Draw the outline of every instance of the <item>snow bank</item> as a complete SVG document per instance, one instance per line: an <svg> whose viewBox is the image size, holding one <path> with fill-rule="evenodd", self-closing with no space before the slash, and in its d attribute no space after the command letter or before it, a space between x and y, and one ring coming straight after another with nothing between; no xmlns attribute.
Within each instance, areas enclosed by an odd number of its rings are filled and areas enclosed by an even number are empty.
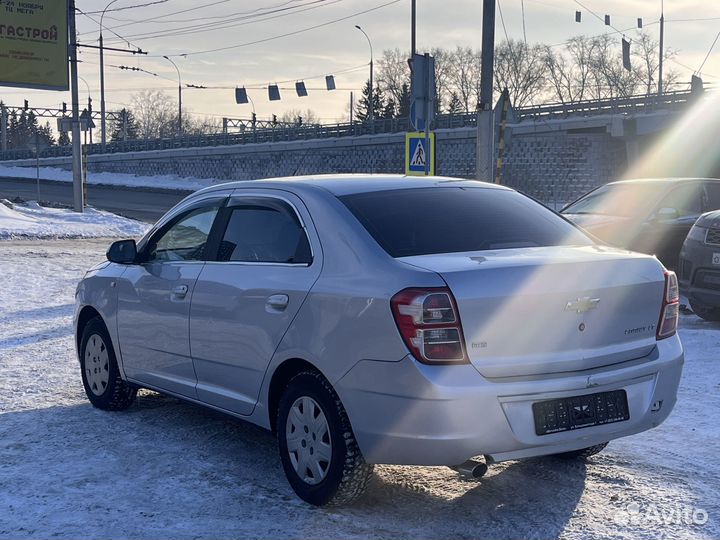
<svg viewBox="0 0 720 540"><path fill-rule="evenodd" d="M31 202L25 205L0 204L0 239L25 238L85 238L108 237L134 237L141 236L147 228L147 224L91 208L86 208L82 214L63 209L41 207L35 202Z"/></svg>
<svg viewBox="0 0 720 540"><path fill-rule="evenodd" d="M181 177L173 175L143 176L121 173L98 173L88 172L88 184L94 184L113 185L135 187L152 187L170 189L194 191L212 185L229 181L228 180ZM35 180L37 172L35 167L16 167L0 165L0 179L3 177L24 178ZM40 179L65 182L72 182L72 171L50 167L40 167Z"/></svg>

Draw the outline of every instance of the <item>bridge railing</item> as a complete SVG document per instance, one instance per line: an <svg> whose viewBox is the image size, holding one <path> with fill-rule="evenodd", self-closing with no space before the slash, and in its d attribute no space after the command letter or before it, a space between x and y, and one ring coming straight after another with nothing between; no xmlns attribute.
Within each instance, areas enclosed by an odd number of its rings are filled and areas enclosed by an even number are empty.
<svg viewBox="0 0 720 540"><path fill-rule="evenodd" d="M105 153L122 153L197 147L214 147L243 144L266 143L398 133L410 131L411 127L408 118L387 118L362 122L289 126L285 125L248 129L238 132L178 136L163 138L114 141L106 145ZM647 95L599 100L588 100L569 103L554 103L513 109L519 121L537 118L561 118L571 116L586 116L674 108L685 105L691 98L691 92L669 92L661 96ZM476 126L476 112L457 114L442 114L437 116L432 129L449 129ZM34 152L28 149L0 152L0 161L35 158ZM40 157L62 157L71 155L71 146L52 146L40 151ZM102 154L102 146L97 143L87 146L87 154Z"/></svg>

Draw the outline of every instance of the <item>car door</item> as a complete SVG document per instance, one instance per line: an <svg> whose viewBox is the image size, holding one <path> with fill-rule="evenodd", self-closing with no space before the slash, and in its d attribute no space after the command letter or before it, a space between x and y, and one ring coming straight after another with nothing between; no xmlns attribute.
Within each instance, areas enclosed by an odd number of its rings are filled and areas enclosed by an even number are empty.
<svg viewBox="0 0 720 540"><path fill-rule="evenodd" d="M196 379L190 353L189 336L189 324L190 302L196 281L203 267L209 234L219 209L228 196L213 195L191 203L180 209L169 219L140 247L139 264L129 266L118 281L118 333L124 369L128 378L143 384L196 399Z"/></svg>
<svg viewBox="0 0 720 540"><path fill-rule="evenodd" d="M702 212L702 199L703 187L701 182L697 181L683 182L669 191L655 207L650 217L644 225L642 234L638 235L637 239L640 245L633 248L646 253L654 254L669 268L673 269L677 266L680 250L689 230Z"/></svg>
<svg viewBox="0 0 720 540"><path fill-rule="evenodd" d="M234 195L220 214L222 235L215 261L206 263L196 283L191 305L190 322L191 349L197 378L197 396L201 401L243 415L250 414L255 406L266 369L276 349L319 274L321 265L317 236L305 225L311 221L300 199L288 193L283 196L259 193Z"/></svg>
<svg viewBox="0 0 720 540"><path fill-rule="evenodd" d="M703 213L720 209L720 181L709 181L705 181L705 195L703 203Z"/></svg>

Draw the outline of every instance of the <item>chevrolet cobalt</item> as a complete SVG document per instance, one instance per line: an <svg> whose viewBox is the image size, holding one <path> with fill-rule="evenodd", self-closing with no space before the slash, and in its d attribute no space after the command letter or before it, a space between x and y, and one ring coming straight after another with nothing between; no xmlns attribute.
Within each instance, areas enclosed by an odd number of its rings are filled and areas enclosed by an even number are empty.
<svg viewBox="0 0 720 540"><path fill-rule="evenodd" d="M118 410L129 408L139 387L162 392L245 419L276 433L283 470L297 495L313 505L346 504L362 494L375 464L444 465L479 476L491 463L547 455L583 458L598 452L611 440L657 427L674 408L684 352L677 334L678 288L676 277L655 258L598 244L565 219L518 192L497 185L448 178L354 175L278 179L216 185L191 195L168 212L139 242L125 240L112 243L105 262L88 271L76 291L75 331L83 383L90 402L101 409Z"/></svg>

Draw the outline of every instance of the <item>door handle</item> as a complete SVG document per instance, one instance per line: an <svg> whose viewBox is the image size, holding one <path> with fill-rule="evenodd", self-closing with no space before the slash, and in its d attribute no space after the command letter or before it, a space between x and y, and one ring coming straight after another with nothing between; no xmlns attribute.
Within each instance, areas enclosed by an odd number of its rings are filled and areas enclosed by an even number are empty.
<svg viewBox="0 0 720 540"><path fill-rule="evenodd" d="M185 297L188 291L188 286L186 285L178 285L173 289L172 294L173 296L181 299Z"/></svg>
<svg viewBox="0 0 720 540"><path fill-rule="evenodd" d="M266 307L271 310L278 311L282 311L286 309L288 305L289 301L288 295L284 294L276 294L267 298L266 303Z"/></svg>

